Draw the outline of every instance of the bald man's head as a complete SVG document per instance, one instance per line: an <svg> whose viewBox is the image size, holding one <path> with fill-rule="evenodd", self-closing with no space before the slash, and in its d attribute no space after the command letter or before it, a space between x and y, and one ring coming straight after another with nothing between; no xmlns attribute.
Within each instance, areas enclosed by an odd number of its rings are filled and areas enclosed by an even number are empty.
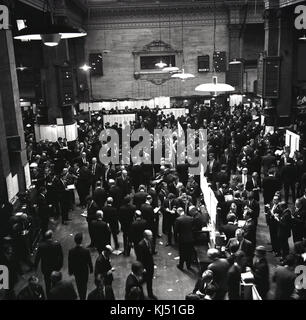
<svg viewBox="0 0 306 320"><path fill-rule="evenodd" d="M144 238L148 240L152 240L153 236L153 234L151 230L145 230L144 233Z"/></svg>

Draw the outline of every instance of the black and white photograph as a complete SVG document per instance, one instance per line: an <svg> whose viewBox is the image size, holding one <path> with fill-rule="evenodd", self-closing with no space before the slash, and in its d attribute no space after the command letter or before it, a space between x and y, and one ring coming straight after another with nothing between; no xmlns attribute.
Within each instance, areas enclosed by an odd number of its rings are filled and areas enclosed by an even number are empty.
<svg viewBox="0 0 306 320"><path fill-rule="evenodd" d="M166 316L200 319L200 308L214 303L286 301L306 300L306 1L291 0L0 0L0 300L13 301L103 301L105 319L125 317L161 319Z"/></svg>

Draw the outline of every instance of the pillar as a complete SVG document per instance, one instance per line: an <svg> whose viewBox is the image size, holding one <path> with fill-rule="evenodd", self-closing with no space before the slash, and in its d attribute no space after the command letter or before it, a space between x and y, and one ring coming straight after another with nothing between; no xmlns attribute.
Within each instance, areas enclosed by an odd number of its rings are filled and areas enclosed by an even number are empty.
<svg viewBox="0 0 306 320"><path fill-rule="evenodd" d="M0 103L0 120L1 134L0 138L1 168L1 196L4 189L6 192L6 184L4 180L10 173L14 176L17 175L18 179L18 189L21 193L25 191L25 178L24 167L27 163L23 123L20 105L20 100L15 61L15 57L13 44L12 31L10 30L0 30L0 75L0 90L2 97L2 103ZM20 140L21 149L17 148L13 153L8 146L7 139L13 137L17 140Z"/></svg>

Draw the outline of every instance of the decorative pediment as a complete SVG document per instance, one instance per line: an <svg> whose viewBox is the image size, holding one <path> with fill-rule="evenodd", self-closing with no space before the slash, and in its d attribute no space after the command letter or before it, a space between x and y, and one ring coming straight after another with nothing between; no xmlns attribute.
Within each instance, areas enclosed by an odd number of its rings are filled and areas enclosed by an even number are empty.
<svg viewBox="0 0 306 320"><path fill-rule="evenodd" d="M132 53L137 55L141 54L160 53L180 53L183 51L181 50L177 50L172 47L172 46L165 42L160 40L155 40L151 42L142 47L140 50L136 51L135 51Z"/></svg>

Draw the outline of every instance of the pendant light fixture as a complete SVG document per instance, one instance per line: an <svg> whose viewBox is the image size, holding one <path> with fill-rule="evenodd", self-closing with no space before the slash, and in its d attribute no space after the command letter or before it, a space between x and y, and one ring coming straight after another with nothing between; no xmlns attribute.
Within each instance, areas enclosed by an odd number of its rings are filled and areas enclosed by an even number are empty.
<svg viewBox="0 0 306 320"><path fill-rule="evenodd" d="M159 7L158 5L159 15L159 25L160 41L159 39L160 50L161 52L161 41L162 37L161 30L161 18L160 7L160 3L158 0ZM162 61L162 57L159 62L155 64L155 66L161 69L162 69L168 65Z"/></svg>
<svg viewBox="0 0 306 320"><path fill-rule="evenodd" d="M182 65L182 69L181 73L176 73L171 76L173 78L177 78L182 80L183 81L196 77L193 74L189 73L185 73L184 66L185 68L184 51L184 17L182 12L182 26L181 24L182 30L182 52L183 58L182 56L183 61Z"/></svg>
<svg viewBox="0 0 306 320"><path fill-rule="evenodd" d="M47 46L52 47L56 46L60 43L61 39L70 39L74 38L83 37L87 35L85 31L81 29L66 25L62 25L54 23L53 9L50 4L49 0L45 0L43 8L44 20L44 25L35 27L31 26L24 28L20 30L15 34L14 39L24 41L40 40ZM50 11L50 15L51 23L46 21L48 21L48 11Z"/></svg>
<svg viewBox="0 0 306 320"><path fill-rule="evenodd" d="M215 66L213 66L213 69L214 75L211 83L202 84L196 87L194 91L204 92L208 92L212 93L216 97L218 93L223 92L231 92L235 90L235 88L230 85L223 83L218 83L218 80L216 75ZM213 47L215 53L216 51L216 0L214 0L214 21L213 42Z"/></svg>
<svg viewBox="0 0 306 320"><path fill-rule="evenodd" d="M239 64L243 63L238 59L234 58L233 60L229 62L230 65Z"/></svg>
<svg viewBox="0 0 306 320"><path fill-rule="evenodd" d="M306 41L306 34L302 35L304 36L299 37L299 40L304 41Z"/></svg>
<svg viewBox="0 0 306 320"><path fill-rule="evenodd" d="M172 66L171 61L171 59L169 65L169 66L164 68L163 71L166 72L170 73L174 73L179 71L179 68L174 66ZM169 44L171 47L171 16L169 13Z"/></svg>

